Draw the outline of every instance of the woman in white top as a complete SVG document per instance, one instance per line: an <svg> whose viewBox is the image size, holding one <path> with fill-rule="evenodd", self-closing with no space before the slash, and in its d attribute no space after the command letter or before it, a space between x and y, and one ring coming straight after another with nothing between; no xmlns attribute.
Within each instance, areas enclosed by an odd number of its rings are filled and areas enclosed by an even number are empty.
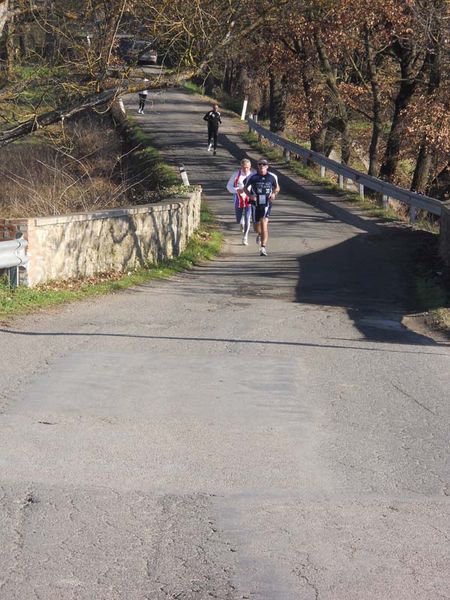
<svg viewBox="0 0 450 600"><path fill-rule="evenodd" d="M236 222L240 224L243 235L242 242L244 245L248 245L248 233L250 228L251 220L252 208L249 204L249 198L244 189L244 180L255 172L251 167L251 161L248 159L243 159L240 164L240 168L232 174L226 186L228 191L233 194L234 205L236 218Z"/></svg>

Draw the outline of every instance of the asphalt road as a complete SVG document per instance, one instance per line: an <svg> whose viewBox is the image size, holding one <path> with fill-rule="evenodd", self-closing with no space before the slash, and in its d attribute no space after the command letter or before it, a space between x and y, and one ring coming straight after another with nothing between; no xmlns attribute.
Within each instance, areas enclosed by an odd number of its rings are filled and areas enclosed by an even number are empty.
<svg viewBox="0 0 450 600"><path fill-rule="evenodd" d="M192 182L200 183L227 236L222 256L175 278L20 319L0 330L0 599L5 600L219 599L286 600L432 600L450 598L449 423L450 350L448 344L408 330L401 322L409 307L408 254L405 249L412 239L407 229L380 227L309 184L290 180L280 171L281 192L274 207L267 258L259 257L256 245L242 246L225 183L245 150L238 136L238 125L225 117L216 158L206 151L204 114L209 106L179 90L152 94L145 116L135 115L174 164L184 163ZM135 97L126 102L130 113L136 113Z"/></svg>

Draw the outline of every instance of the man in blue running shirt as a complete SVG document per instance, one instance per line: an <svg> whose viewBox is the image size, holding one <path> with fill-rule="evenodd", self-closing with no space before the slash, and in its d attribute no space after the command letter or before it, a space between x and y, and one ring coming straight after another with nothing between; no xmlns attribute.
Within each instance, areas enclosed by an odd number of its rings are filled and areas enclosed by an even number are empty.
<svg viewBox="0 0 450 600"><path fill-rule="evenodd" d="M276 196L280 190L278 183L278 179L276 175L268 171L268 161L263 158L258 160L257 165L257 173L247 178L244 183L244 190L249 196L250 202L253 206L253 218L255 230L257 234L257 243L260 243L260 256L267 256L266 246L268 239L268 220L271 213L272 204Z"/></svg>

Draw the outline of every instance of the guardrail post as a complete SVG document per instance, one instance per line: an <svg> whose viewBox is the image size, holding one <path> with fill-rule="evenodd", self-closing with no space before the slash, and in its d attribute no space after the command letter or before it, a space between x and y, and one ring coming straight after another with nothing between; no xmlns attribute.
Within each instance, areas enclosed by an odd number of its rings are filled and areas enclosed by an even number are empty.
<svg viewBox="0 0 450 600"><path fill-rule="evenodd" d="M324 166L321 165L320 168L320 176L321 178L325 178L326 174L326 170Z"/></svg>
<svg viewBox="0 0 450 600"><path fill-rule="evenodd" d="M359 194L360 198L364 199L365 195L364 194L365 190L364 189L364 185L362 184L360 184L358 185L359 189Z"/></svg>
<svg viewBox="0 0 450 600"><path fill-rule="evenodd" d="M344 179L343 175L339 174L338 176L339 180L339 185L340 189L344 189Z"/></svg>
<svg viewBox="0 0 450 600"><path fill-rule="evenodd" d="M287 162L289 163L291 159L290 155L290 151L286 149L284 149L283 152L284 157L286 161Z"/></svg>
<svg viewBox="0 0 450 600"><path fill-rule="evenodd" d="M17 265L16 267L12 267L7 270L8 274L8 279L10 287L14 288L18 287L19 283L19 268Z"/></svg>
<svg viewBox="0 0 450 600"><path fill-rule="evenodd" d="M417 214L417 210L416 207L411 205L409 209L409 219L410 223L415 223Z"/></svg>
<svg viewBox="0 0 450 600"><path fill-rule="evenodd" d="M383 194L382 197L382 205L384 210L387 210L389 207L389 196L388 196L385 194Z"/></svg>

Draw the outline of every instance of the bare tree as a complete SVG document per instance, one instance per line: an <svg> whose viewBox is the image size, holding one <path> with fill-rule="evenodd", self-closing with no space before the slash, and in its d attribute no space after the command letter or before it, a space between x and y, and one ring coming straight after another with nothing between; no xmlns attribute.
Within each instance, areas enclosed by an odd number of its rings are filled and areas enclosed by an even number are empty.
<svg viewBox="0 0 450 600"><path fill-rule="evenodd" d="M27 79L26 85L37 92L28 106L29 118L23 119L21 92L24 86L23 81L11 75L6 77L0 87L0 101L4 109L3 118L8 124L0 133L0 147L8 144L22 136L90 108L109 104L119 95L148 87L164 87L208 69L215 56L240 36L254 30L271 17L277 8L286 4L288 0L278 0L274 8L265 0L259 0L262 14L254 17L249 0L195 0L189 3L182 0L142 0L139 4L134 0L67 0L63 2L28 0L29 12L26 20L32 19L35 27L44 32L47 41L45 48L35 49L32 63L40 80ZM119 64L116 51L118 34L133 30L136 35L153 37L170 57L175 69L148 84L131 78L129 65ZM12 126L11 111L21 115ZM25 22L23 18L17 25L23 32ZM39 67L46 67L46 75L39 71ZM45 90L40 97L39 90Z"/></svg>

